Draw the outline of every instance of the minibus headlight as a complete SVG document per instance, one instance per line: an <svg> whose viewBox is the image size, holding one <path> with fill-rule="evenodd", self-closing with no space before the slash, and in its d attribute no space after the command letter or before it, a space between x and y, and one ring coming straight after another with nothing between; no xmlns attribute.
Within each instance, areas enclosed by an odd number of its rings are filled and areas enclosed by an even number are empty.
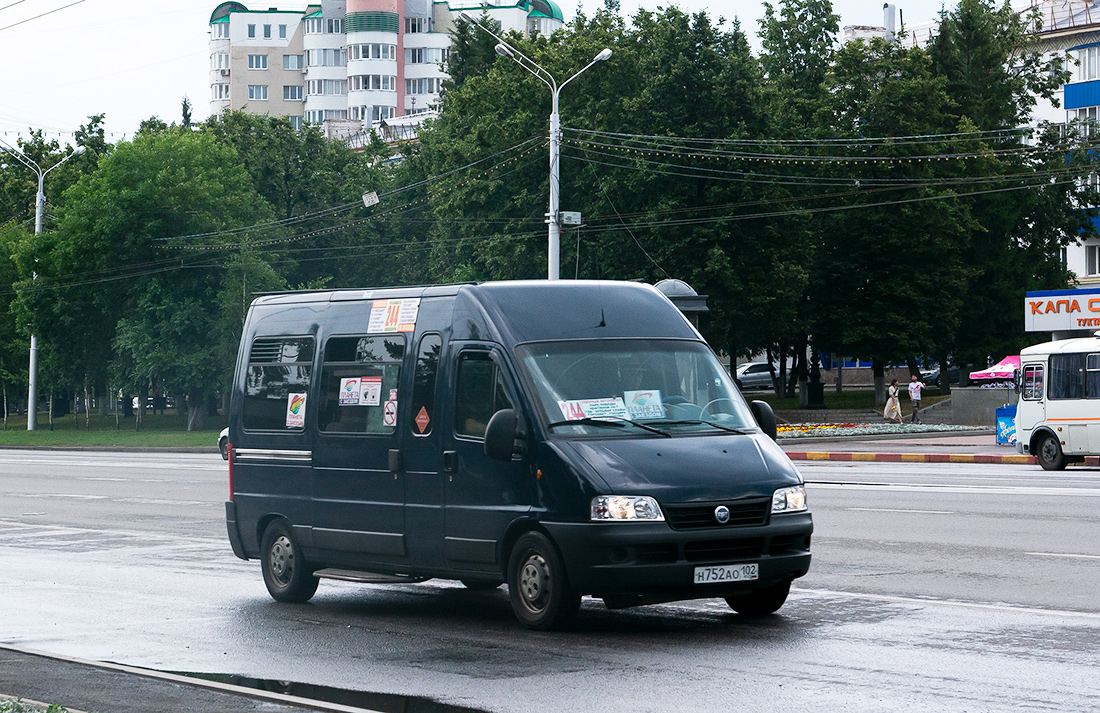
<svg viewBox="0 0 1100 713"><path fill-rule="evenodd" d="M605 495L594 498L591 503L591 520L596 521L621 520L635 520L664 521L664 516L658 504L654 498L647 496L611 496Z"/></svg>
<svg viewBox="0 0 1100 713"><path fill-rule="evenodd" d="M782 488L774 492L772 502L772 513L803 511L806 510L806 496L804 484L792 487Z"/></svg>

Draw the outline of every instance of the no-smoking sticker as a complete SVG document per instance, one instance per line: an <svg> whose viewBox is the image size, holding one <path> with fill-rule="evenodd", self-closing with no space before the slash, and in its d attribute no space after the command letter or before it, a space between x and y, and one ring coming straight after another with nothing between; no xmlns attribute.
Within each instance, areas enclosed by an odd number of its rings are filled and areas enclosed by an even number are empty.
<svg viewBox="0 0 1100 713"><path fill-rule="evenodd" d="M397 419L397 401L387 401L384 406L383 415L383 425L386 427L395 427Z"/></svg>

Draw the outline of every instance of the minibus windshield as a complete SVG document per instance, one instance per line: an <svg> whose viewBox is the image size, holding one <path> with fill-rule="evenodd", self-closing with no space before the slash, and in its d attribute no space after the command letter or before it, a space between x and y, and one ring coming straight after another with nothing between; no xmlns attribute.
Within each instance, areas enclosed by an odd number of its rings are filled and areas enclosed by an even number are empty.
<svg viewBox="0 0 1100 713"><path fill-rule="evenodd" d="M518 358L534 387L539 415L556 434L618 435L660 432L738 431L757 427L753 415L724 368L704 344L681 340L645 340L626 339L561 341L526 344L516 348ZM607 428L611 422L622 428Z"/></svg>

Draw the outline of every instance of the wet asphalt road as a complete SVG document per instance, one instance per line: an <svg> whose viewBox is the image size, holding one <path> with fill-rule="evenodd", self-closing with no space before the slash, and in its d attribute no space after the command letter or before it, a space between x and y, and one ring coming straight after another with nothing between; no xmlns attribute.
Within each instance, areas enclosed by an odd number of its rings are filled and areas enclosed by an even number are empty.
<svg viewBox="0 0 1100 713"><path fill-rule="evenodd" d="M1052 476L1030 467L944 464L802 463L816 525L814 563L777 617L743 620L718 599L609 612L597 601L586 601L575 631L556 634L528 633L514 622L504 589L479 594L442 581L409 586L324 583L309 605L279 605L267 598L256 563L233 558L224 535L225 464L215 455L27 452L2 451L0 460L0 643L169 671L224 673L413 697L408 710L421 698L492 711L660 711L735 708L754 710L1100 710L1100 692L1091 683L1100 667L1100 470L1074 469Z"/></svg>

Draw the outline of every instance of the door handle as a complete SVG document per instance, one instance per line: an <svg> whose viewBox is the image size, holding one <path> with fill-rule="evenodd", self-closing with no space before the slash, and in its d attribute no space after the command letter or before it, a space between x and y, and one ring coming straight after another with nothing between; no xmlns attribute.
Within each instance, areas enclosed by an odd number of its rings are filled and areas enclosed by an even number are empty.
<svg viewBox="0 0 1100 713"><path fill-rule="evenodd" d="M389 470L396 475L398 473L402 470L402 452L398 449L390 449L388 452L388 462Z"/></svg>
<svg viewBox="0 0 1100 713"><path fill-rule="evenodd" d="M458 455L456 451L453 450L443 451L443 468L444 472L453 473L457 472L458 460Z"/></svg>

